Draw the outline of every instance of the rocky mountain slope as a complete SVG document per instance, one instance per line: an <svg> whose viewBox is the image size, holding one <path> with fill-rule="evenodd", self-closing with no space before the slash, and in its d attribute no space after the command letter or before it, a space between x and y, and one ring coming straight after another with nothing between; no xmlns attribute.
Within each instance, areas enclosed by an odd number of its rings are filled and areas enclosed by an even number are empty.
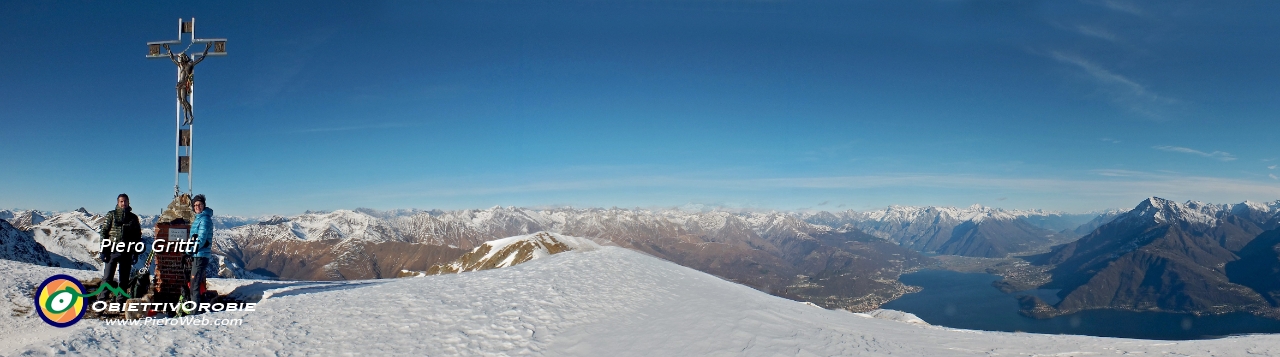
<svg viewBox="0 0 1280 357"><path fill-rule="evenodd" d="M465 250L444 246L430 245L387 239L386 225L356 215L351 216L339 215L333 225L320 224L315 217L304 217L302 225L286 219L278 219L215 232L213 251L221 256L227 269L222 276L241 277L249 273L262 277L302 280L345 280L395 277L402 270L424 270L433 265L453 260L462 254ZM353 230L344 232L341 227Z"/></svg>
<svg viewBox="0 0 1280 357"><path fill-rule="evenodd" d="M1235 253L1239 256L1237 260L1227 263L1225 267L1226 274L1230 282L1245 286L1257 292L1273 307L1280 307L1280 227L1263 233Z"/></svg>
<svg viewBox="0 0 1280 357"><path fill-rule="evenodd" d="M1062 300L1051 308L1040 302L1028 301L1026 306L1037 305L1035 315L1048 316L1098 308L1204 313L1218 313L1243 310L1264 313L1277 306L1270 297L1280 293L1269 278L1277 276L1274 232L1267 232L1280 227L1280 201L1270 204L1243 203L1234 205L1216 205L1197 202L1179 203L1152 197L1077 241L1059 247L1033 260L1038 264L1051 266L1052 279L1044 288L1061 289Z"/></svg>
<svg viewBox="0 0 1280 357"><path fill-rule="evenodd" d="M4 219L19 230L24 231L29 231L34 226L44 221L45 219L45 214L34 210L24 210L26 211L11 212L7 211L0 216L6 216L10 218L0 218L0 219Z"/></svg>
<svg viewBox="0 0 1280 357"><path fill-rule="evenodd" d="M28 233L18 229L5 220L0 219L0 259L10 260L44 266L54 266L53 260L47 250L33 239Z"/></svg>

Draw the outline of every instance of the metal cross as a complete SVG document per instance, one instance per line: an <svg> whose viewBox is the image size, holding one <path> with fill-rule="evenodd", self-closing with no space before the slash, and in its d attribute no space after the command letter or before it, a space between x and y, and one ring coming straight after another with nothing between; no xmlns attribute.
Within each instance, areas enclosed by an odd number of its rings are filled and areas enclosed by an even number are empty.
<svg viewBox="0 0 1280 357"><path fill-rule="evenodd" d="M195 18L188 22L179 19L178 40L148 42L148 59L170 59L177 67L176 102L177 116L175 157L175 198L180 194L180 175L186 172L188 180L188 193L191 193L192 181L191 177L192 133L194 118L194 67L209 56L226 56L226 39L221 38L211 39L200 39L195 37ZM188 56L187 51L195 44L204 44L203 52ZM183 44L184 34L189 34L186 38L188 43L181 51L174 53L172 48Z"/></svg>

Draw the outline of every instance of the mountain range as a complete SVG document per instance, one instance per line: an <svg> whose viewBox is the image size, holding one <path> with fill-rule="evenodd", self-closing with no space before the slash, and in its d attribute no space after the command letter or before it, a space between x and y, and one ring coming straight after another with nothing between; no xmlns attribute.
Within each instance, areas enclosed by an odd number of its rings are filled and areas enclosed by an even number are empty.
<svg viewBox="0 0 1280 357"><path fill-rule="evenodd" d="M919 253L995 256L1042 251L1052 244L1071 240L1071 228L1055 232L1037 225L1058 228L1097 219L1100 215L1072 215L1041 211L1013 211L977 206L965 208L896 206L873 212L733 212L714 210L573 209L565 208L539 210L509 207L459 211L421 210L376 211L367 209L310 212L290 217L272 217L257 224L218 231L214 251L225 257L223 264L245 272L288 279L360 279L398 276L403 271L421 271L452 261L486 241L542 231L596 239L602 243L636 250L772 293L835 308L865 311L913 290L897 281L899 274L923 267L928 259Z"/></svg>
<svg viewBox="0 0 1280 357"><path fill-rule="evenodd" d="M1105 214L1068 215L1060 212L1007 210L976 205L967 208L894 206L870 212L733 212L720 210L563 208L541 210L507 207L478 210L441 211L407 210L382 211L360 209L253 218L215 216L215 266L222 277L312 280L347 280L397 277L403 271L423 271L455 261L469 251L495 239L542 232L594 238L601 243L639 251L777 295L831 307L865 312L915 289L898 282L899 275L928 265L922 253L998 257L1036 252L1073 238L1072 225L1105 219ZM102 267L93 257L101 216L82 210L54 214L48 219L31 210L32 222L26 232L51 252L50 259L57 266L90 269ZM144 226L154 225L155 216L142 216Z"/></svg>
<svg viewBox="0 0 1280 357"><path fill-rule="evenodd" d="M1059 289L1060 301L1050 305L1031 297L1024 298L1024 313L1043 318L1097 308L1204 313L1239 311L1274 314L1280 302L1280 203L1210 204L1192 201L1180 203L1152 197L1128 211L1112 210L1077 215L1036 210L1007 210L976 205L964 208L895 206L873 211L809 212L736 212L717 210L572 209L536 209L497 207L481 210L342 210L256 218L216 217L215 252L219 276L308 280L343 280L387 278L445 267L492 240L536 233L589 237L601 244L620 246L680 264L777 295L829 307L865 312L914 289L897 281L900 275L929 265L924 253L992 257L1020 256L1047 271L1045 289ZM96 239L102 216L80 209L72 212L0 211L0 258L78 269L98 269ZM142 216L145 226L153 225L155 216ZM147 228L144 240L154 236Z"/></svg>
<svg viewBox="0 0 1280 357"><path fill-rule="evenodd" d="M1032 258L1033 263L1050 267L1051 281L1041 288L1060 289L1061 301L1051 306L1034 298L1023 298L1026 314L1043 317L1067 314L1086 309L1109 309L1202 313L1245 311L1275 316L1280 289L1280 223L1280 201L1270 203L1210 204L1192 201L1181 203L1153 197L1076 241L1056 247L1052 251Z"/></svg>
<svg viewBox="0 0 1280 357"><path fill-rule="evenodd" d="M770 292L799 295L820 293L825 305L836 307L873 308L910 290L896 280L902 272L921 265L923 258L917 253L855 230L847 231L811 224L789 214L734 214L726 212L696 212L607 209L565 209L541 211L518 208L495 207L487 210L441 211L414 211L406 215L389 215L365 210L353 211L314 212L287 218L281 217L216 232L215 252L225 257L225 263L259 275L293 279L361 279L398 276L401 271L421 271L450 262L489 240L543 231L574 236L591 237L603 243L637 250ZM860 296L862 300L828 299L835 291L837 296Z"/></svg>
<svg viewBox="0 0 1280 357"><path fill-rule="evenodd" d="M916 251L927 253L981 257L1004 257L1014 253L1023 253L1040 250L1078 238L1074 228L1102 216L1090 214L1075 215L1037 210L1007 210L974 205L966 208L894 206L874 211L821 212L804 216L806 221L833 227L855 228Z"/></svg>

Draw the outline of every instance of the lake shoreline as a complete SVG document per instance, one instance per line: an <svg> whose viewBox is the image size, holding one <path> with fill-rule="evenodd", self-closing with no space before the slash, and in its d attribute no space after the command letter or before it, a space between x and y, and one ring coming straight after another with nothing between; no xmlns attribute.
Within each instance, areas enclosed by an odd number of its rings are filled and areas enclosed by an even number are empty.
<svg viewBox="0 0 1280 357"><path fill-rule="evenodd" d="M1035 296L1039 299L1054 296L1055 290L1028 290L1006 293L992 285L1002 278L996 275L976 272L969 273L928 269L905 274L901 278L902 283L922 287L920 292L907 294L887 303L881 307L913 313L933 325L976 330L1080 335L1165 340L1193 340L1262 333L1280 333L1280 321L1242 312L1198 316L1188 313L1094 309L1043 319L1031 318L1020 313L1019 296Z"/></svg>

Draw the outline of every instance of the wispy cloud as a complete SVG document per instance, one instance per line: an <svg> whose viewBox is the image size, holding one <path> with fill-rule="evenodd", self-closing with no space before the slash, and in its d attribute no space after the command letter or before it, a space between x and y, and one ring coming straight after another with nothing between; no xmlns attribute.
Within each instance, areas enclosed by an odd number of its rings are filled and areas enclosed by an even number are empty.
<svg viewBox="0 0 1280 357"><path fill-rule="evenodd" d="M1072 29L1078 33L1087 36L1105 40L1111 42L1119 42L1119 37L1113 33L1103 28L1097 26L1083 25L1077 25Z"/></svg>
<svg viewBox="0 0 1280 357"><path fill-rule="evenodd" d="M1081 212L1102 207L1130 207L1145 197L1156 196L1180 201L1188 199L1222 203L1240 202L1247 199L1271 201L1280 198L1280 182L1261 176L1246 178L1205 177L1182 173L1106 170L1094 170L1091 175L1015 177L981 174L894 173L853 176L816 176L764 177L716 172L668 173L664 174L622 173L606 175L564 175L550 176L513 174L405 179L399 182L338 187L290 197L301 202L347 202L350 207L375 205L410 207L428 202L435 208L465 208L488 207L498 204L520 206L554 204L577 206L665 206L690 202L744 202L748 205L778 209L788 207L869 209L893 204L938 205L966 205L975 202L998 202L1009 207L1054 209ZM850 197L857 202L839 202ZM828 200L826 205L813 205Z"/></svg>
<svg viewBox="0 0 1280 357"><path fill-rule="evenodd" d="M1115 11L1139 16L1143 16L1146 12L1134 2L1119 0L1103 0L1099 1L1086 1L1086 3L1091 3Z"/></svg>
<svg viewBox="0 0 1280 357"><path fill-rule="evenodd" d="M1107 137L1103 137L1105 138L1099 138L1098 140L1109 143L1116 144L1121 143L1122 141L1115 139Z"/></svg>
<svg viewBox="0 0 1280 357"><path fill-rule="evenodd" d="M1147 173L1137 171L1114 169L1100 169L1098 170L1093 170L1092 172L1098 175L1104 176L1115 177L1130 177L1143 175Z"/></svg>
<svg viewBox="0 0 1280 357"><path fill-rule="evenodd" d="M1104 89L1108 91L1113 102L1133 112L1152 118L1162 118L1161 107L1177 102L1175 100L1156 94L1140 83L1132 79L1109 70L1089 60L1077 55L1060 51L1052 51L1049 56L1059 62L1073 66L1085 72Z"/></svg>
<svg viewBox="0 0 1280 357"><path fill-rule="evenodd" d="M1152 148L1154 149L1171 152L1191 154L1221 161L1233 161L1238 159L1229 153L1221 151L1205 152L1185 147L1169 146L1153 146Z"/></svg>
<svg viewBox="0 0 1280 357"><path fill-rule="evenodd" d="M372 124L348 126L328 127L321 127L298 130L297 133L333 132L362 130L379 129L401 128L418 126L418 124L400 123L381 123L377 124Z"/></svg>
<svg viewBox="0 0 1280 357"><path fill-rule="evenodd" d="M1280 177L1278 177L1274 174L1269 174L1269 177L1273 179L1274 180L1280 180Z"/></svg>
<svg viewBox="0 0 1280 357"><path fill-rule="evenodd" d="M971 175L909 174L893 175L794 177L741 179L694 178L675 176L624 177L587 180L534 182L509 185L498 184L488 185L417 183L409 185L415 189L397 188L386 193L370 192L366 189L381 191L387 187L361 189L356 192L327 192L326 196L349 194L357 194L365 197L381 195L398 198L409 197L449 197L568 191L588 191L653 188L663 190L693 189L702 192L721 191L740 192L773 192L779 190L805 189L824 190L868 190L933 188L959 191L970 190L989 190L1071 196L1075 198L1088 197L1130 197L1158 195L1162 197L1182 197L1212 200L1225 196L1231 197L1256 198L1280 197L1280 186L1249 180L1131 171L1127 171L1122 175L1110 175L1118 170L1098 170L1094 172L1104 177L1096 179L1014 178Z"/></svg>
<svg viewBox="0 0 1280 357"><path fill-rule="evenodd" d="M1272 166L1268 166L1268 169L1274 170L1277 169L1278 166L1280 166L1280 165L1271 165Z"/></svg>

